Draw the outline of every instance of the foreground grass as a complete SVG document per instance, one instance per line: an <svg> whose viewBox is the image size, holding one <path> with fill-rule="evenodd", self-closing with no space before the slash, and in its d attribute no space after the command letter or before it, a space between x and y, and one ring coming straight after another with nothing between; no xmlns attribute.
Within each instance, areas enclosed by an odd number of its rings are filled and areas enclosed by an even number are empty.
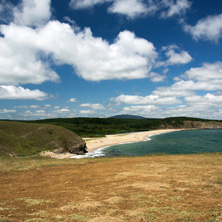
<svg viewBox="0 0 222 222"><path fill-rule="evenodd" d="M110 159L108 158L88 159L75 159L77 160L69 159L55 159L44 157L36 156L34 157L12 158L1 158L0 156L0 171L6 172L13 171L29 170L38 169L44 167L64 166L69 165L74 165L72 164L79 165L94 162L108 161Z"/></svg>
<svg viewBox="0 0 222 222"><path fill-rule="evenodd" d="M222 154L199 154L197 155L177 155L134 157L108 158L72 160L59 160L31 158L11 159L0 159L0 185L1 189L0 196L0 221L88 221L92 222L123 221L130 221L134 222L145 221L194 221L217 222L222 221Z"/></svg>

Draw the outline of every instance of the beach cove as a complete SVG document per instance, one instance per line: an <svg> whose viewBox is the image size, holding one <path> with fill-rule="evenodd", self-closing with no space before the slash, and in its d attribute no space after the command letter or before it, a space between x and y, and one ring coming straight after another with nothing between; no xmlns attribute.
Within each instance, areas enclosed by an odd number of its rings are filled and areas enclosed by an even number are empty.
<svg viewBox="0 0 222 222"><path fill-rule="evenodd" d="M69 157L71 158L82 158L93 157L102 156L101 151L111 146L124 144L141 142L146 141L148 141L151 136L163 134L173 132L180 131L183 129L161 129L157 130L153 130L140 132L136 132L120 134L110 135L106 135L105 137L93 138L84 138L84 141L85 139L87 145L88 153L84 155L73 155Z"/></svg>

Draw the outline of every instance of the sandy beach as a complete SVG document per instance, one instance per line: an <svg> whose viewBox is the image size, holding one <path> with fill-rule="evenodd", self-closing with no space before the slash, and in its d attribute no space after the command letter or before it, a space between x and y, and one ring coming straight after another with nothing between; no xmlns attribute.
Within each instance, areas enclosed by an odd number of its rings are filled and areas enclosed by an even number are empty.
<svg viewBox="0 0 222 222"><path fill-rule="evenodd" d="M172 132L176 131L180 131L182 129L164 129L160 130L155 130L140 132L127 133L123 134L107 135L105 137L93 138L83 138L86 142L88 152L94 151L101 148L106 147L112 146L113 145L124 144L128 143L141 142L147 140L148 137L155 135ZM84 155L75 155L71 153L68 153L56 154L53 152L43 152L42 151L41 156L46 156L57 159L78 158L83 157L84 159Z"/></svg>
<svg viewBox="0 0 222 222"><path fill-rule="evenodd" d="M182 129L164 129L162 130L155 130L140 132L128 133L124 134L106 135L105 137L97 138L84 138L85 142L86 140L87 147L89 152L93 150L95 150L104 147L115 145L127 143L139 142L147 140L147 137L164 133L170 133L168 132L178 131Z"/></svg>

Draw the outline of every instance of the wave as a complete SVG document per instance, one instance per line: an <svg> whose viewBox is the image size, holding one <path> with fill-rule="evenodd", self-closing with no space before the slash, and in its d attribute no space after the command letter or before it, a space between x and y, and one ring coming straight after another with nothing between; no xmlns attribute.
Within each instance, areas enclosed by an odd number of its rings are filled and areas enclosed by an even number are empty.
<svg viewBox="0 0 222 222"><path fill-rule="evenodd" d="M104 149L108 148L112 146L115 146L116 145L111 145L111 146L107 146L103 147L100 148L89 152L83 155L78 155L70 157L72 159L77 159L88 158L103 157L107 155L104 153ZM128 142L124 143L115 144L118 145L122 145L127 144L136 143L138 142ZM150 137L152 136L147 136L145 140L146 141L150 141L151 139Z"/></svg>
<svg viewBox="0 0 222 222"><path fill-rule="evenodd" d="M103 151L104 149L110 147L108 146L104 147L103 147L89 152L83 155L78 155L70 157L72 159L77 159L88 158L92 158L105 156L105 153Z"/></svg>

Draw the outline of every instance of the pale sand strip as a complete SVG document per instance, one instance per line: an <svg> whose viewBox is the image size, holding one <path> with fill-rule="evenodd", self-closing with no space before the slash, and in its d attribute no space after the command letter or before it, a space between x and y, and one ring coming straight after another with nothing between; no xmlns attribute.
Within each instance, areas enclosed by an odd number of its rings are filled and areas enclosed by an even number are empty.
<svg viewBox="0 0 222 222"><path fill-rule="evenodd" d="M84 139L86 142L88 150L89 151L95 150L100 148L109 146L127 143L131 143L145 141L147 137L159 134L172 132L176 131L180 131L182 129L164 129L162 130L155 130L140 132L129 133L125 134L107 135L105 137L97 138L84 138Z"/></svg>
<svg viewBox="0 0 222 222"><path fill-rule="evenodd" d="M114 145L129 143L140 142L147 140L146 138L150 136L166 133L177 131L179 131L182 129L165 129L161 130L155 130L140 132L128 133L124 134L106 135L105 137L95 138L83 138L86 142L88 152L93 151L103 147L108 147ZM57 159L64 159L69 158L74 156L76 155L67 152L65 153L60 154L56 154L53 152L43 152L39 155L44 156L46 156Z"/></svg>

